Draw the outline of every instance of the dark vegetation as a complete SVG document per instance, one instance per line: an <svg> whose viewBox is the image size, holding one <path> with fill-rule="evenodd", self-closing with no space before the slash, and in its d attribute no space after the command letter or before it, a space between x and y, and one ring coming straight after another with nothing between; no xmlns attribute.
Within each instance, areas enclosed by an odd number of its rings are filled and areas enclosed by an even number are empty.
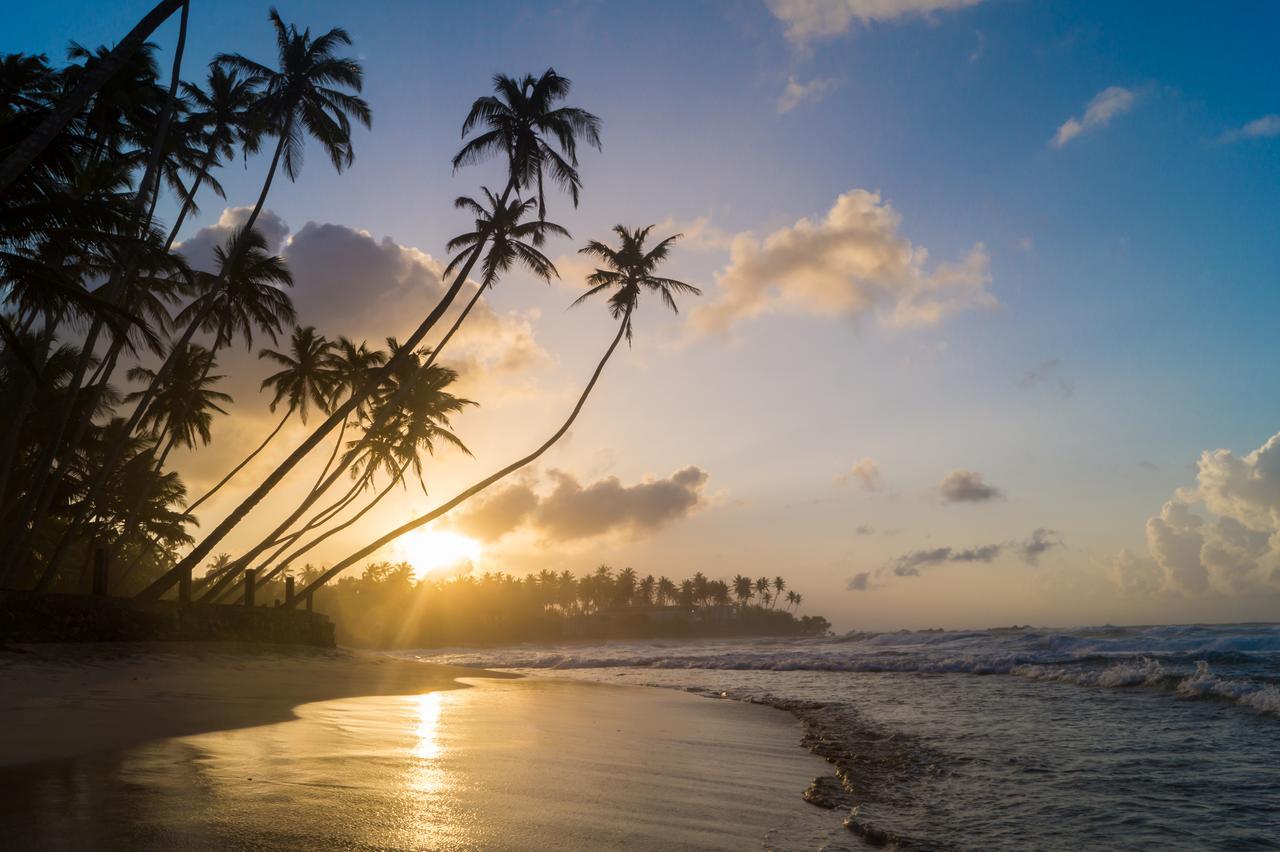
<svg viewBox="0 0 1280 852"><path fill-rule="evenodd" d="M444 296L406 339L371 343L300 323L290 297L292 275L255 226L273 189L301 179L305 150L320 151L339 173L354 162L356 129L373 125L359 61L344 54L353 42L345 29L302 29L269 12L278 54L268 61L222 52L192 79L182 79L189 2L163 0L114 48L72 45L62 66L41 55L13 54L0 59L0 588L40 594L86 592L94 552L110 553L110 595L234 604L254 582L258 605L298 606L318 592L327 610L348 621L351 638L381 645L400 630L420 644L461 640L466 619L478 621L471 642L540 635L598 613L601 598L587 596L570 605L543 600L543 583L497 576L448 584L410 583L402 568L376 566L363 578L325 585L397 537L430 522L540 456L568 431L622 340L632 341L634 313L643 295L672 308L698 288L660 273L678 234L652 241L650 227L613 226L611 241L589 240L580 251L598 263L574 305L600 295L613 321L608 343L562 425L549 436L530 436L534 450L321 571L294 572L307 554L423 471L438 446L466 447L450 421L474 403L449 392L457 373L437 360L480 296L518 266L547 281L558 274L542 247L569 232L548 219L551 190L561 189L576 207L580 196L579 147L601 148L600 119L568 103L572 84L553 70L515 78L498 73L464 118L455 169L495 158L506 166L505 185L454 201L472 225L449 243ZM263 383L278 424L207 492L194 496L168 461L175 448L199 450L214 440L216 420L243 404L220 390L219 355L254 345L278 370ZM260 190L239 227L216 253L215 270L193 270L178 248L184 225L202 202L224 197L218 171L243 158L245 168L265 167ZM252 546L208 564L223 538L251 519L259 502L314 452L327 459L321 475L294 508ZM250 481L247 466L293 418L315 426L269 474ZM171 15L181 15L171 68L162 68L150 34ZM740 604L740 624L783 625L782 610ZM224 517L208 515L209 498L224 489L240 498ZM435 328L455 300L462 308L448 329ZM280 599L283 579L300 580L298 596Z"/></svg>

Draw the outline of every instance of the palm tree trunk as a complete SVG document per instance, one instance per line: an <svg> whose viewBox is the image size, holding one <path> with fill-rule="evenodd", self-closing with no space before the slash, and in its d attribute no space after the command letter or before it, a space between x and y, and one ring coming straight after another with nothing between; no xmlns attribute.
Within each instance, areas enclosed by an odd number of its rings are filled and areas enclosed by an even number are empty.
<svg viewBox="0 0 1280 852"><path fill-rule="evenodd" d="M290 602L286 602L283 606L294 606L300 600L304 599L325 583L356 562L403 535L435 520L495 483L539 458L565 434L577 418L602 373L605 366L624 336L630 316L629 309L622 318L616 335L600 361L571 413L557 431L537 449L470 487L435 509L404 524L384 535L340 561L323 573Z"/></svg>
<svg viewBox="0 0 1280 852"><path fill-rule="evenodd" d="M80 389L103 324L101 317L95 317L68 389L68 399L57 421L49 447L51 455L39 465L38 479L33 489L35 498L30 516L32 535L38 530L47 514L53 493L65 474L65 465L54 465L54 461L69 457L76 450L91 418L101 389L93 390L70 440L64 448L61 442L74 412L75 398ZM189 0L182 0L182 10L169 87L160 121L155 131L147 164L133 200L134 211L140 216L145 208L148 214L140 224L143 231L149 228L159 192L159 175L169 128L174 114L184 52L189 14ZM114 288L111 281L106 286L115 291L106 295L113 299L128 287L129 281L136 273L136 259L132 259L122 273L124 281ZM123 333L113 341L113 356L117 354L124 341ZM10 560L15 552L23 552L25 538L8 551ZM114 369L115 357L108 357L107 375ZM45 574L50 577L53 573L47 565ZM46 584L43 577L40 585Z"/></svg>
<svg viewBox="0 0 1280 852"><path fill-rule="evenodd" d="M278 562L276 567L260 577L255 584L255 588L259 588L279 574L297 559L335 534L349 527L360 520L366 513L372 509L399 483L409 463L405 463L400 469L390 483L376 495L373 499L348 520L326 531L305 545L295 550Z"/></svg>
<svg viewBox="0 0 1280 852"><path fill-rule="evenodd" d="M144 394L121 433L110 447L103 464L92 480L80 507L76 512L50 558L46 571L52 573L84 521L93 497L97 495L120 461L130 436L136 428L160 385L167 379L177 361L177 357L189 343L196 331L213 307L213 302L199 313L172 349ZM287 125L282 131L264 184L254 208L240 233L247 233L254 225L262 210L280 160L289 129ZM247 242L237 239L224 267L224 274L235 266ZM191 565L203 558L217 541L214 541L198 555ZM175 569L171 569L161 579L169 576ZM176 577L166 588L176 583ZM187 563L185 558L179 565Z"/></svg>
<svg viewBox="0 0 1280 852"><path fill-rule="evenodd" d="M183 510L188 514L194 511L197 507L210 498L261 452L279 432L293 413L292 407L286 411L284 416L266 438L246 457L227 474L214 486L202 496Z"/></svg>
<svg viewBox="0 0 1280 852"><path fill-rule="evenodd" d="M267 548L276 547L275 551L267 556L257 567L261 570L275 562L281 554L310 531L326 523L342 511L360 495L367 483L363 477L353 483L351 487L338 499L320 511L309 521L299 529L291 533L278 535L274 533L261 541L250 553L259 554ZM212 600L211 596L219 592L245 568L252 564L252 557L246 554L230 564L231 574L201 598L202 602Z"/></svg>
<svg viewBox="0 0 1280 852"><path fill-rule="evenodd" d="M480 242L476 247L441 300L407 340L399 351L340 406L287 458L174 568L156 581L137 597L144 599L155 599L177 583L180 576L187 574L280 482L289 471L299 463L375 389L402 364L451 305L481 254L484 243ZM511 178L502 196L503 204L514 189L515 179ZM433 355L439 352L438 346Z"/></svg>
<svg viewBox="0 0 1280 852"><path fill-rule="evenodd" d="M171 16L180 6L185 6L188 0L161 0L116 46L95 68L82 79L79 85L58 104L32 133L27 136L0 165L0 193L4 192L9 186L45 149L49 144L84 107L98 90L117 73L123 65L146 41L158 26Z"/></svg>
<svg viewBox="0 0 1280 852"><path fill-rule="evenodd" d="M313 505L316 500L330 488L358 454L353 451L328 478L318 482L293 512L265 538L238 561L237 572L247 566L263 552L280 540L286 531ZM434 347L420 368L426 369L433 365L439 353L454 335L476 304L485 289L480 286L438 345ZM368 440L368 436L377 432L391 412L401 395L407 390L402 385L388 401L366 430L357 450ZM297 535L292 540L296 542Z"/></svg>

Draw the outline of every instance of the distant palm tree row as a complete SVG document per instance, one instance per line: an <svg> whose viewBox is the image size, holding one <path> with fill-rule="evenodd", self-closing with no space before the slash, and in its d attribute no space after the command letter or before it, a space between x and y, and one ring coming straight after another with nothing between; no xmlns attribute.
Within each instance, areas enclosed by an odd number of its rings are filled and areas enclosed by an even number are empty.
<svg viewBox="0 0 1280 852"><path fill-rule="evenodd" d="M341 27L314 36L269 11L278 53L272 65L232 52L215 56L202 83L181 79L189 5L164 0L114 49L71 46L65 67L28 53L0 57L0 559L0 587L69 592L82 588L91 550L105 547L124 570L115 573L116 591L215 602L237 599L245 570L268 584L411 479L423 481L426 462L441 445L468 452L451 419L476 404L449 391L458 374L436 362L483 294L518 267L545 281L559 274L543 250L548 239L570 235L548 218L548 182L579 203L578 147L601 147L599 118L565 103L571 82L553 70L522 77L494 76L491 94L477 98L462 123L463 146L451 162L455 169L496 158L506 164L506 184L455 201L474 226L449 242L442 298L403 341L388 337L384 348L304 324L291 300L292 274L256 226L279 174L297 182L308 147L321 150L339 173L354 162L353 129L372 125L360 61L340 54L353 40ZM402 534L434 520L544 454L573 424L623 338L630 342L640 297L649 293L676 311L676 297L699 294L698 288L659 273L678 234L650 243L651 227L614 226L615 244L592 239L580 251L599 263L577 303L604 294L617 327L564 422L534 450L308 578L300 600ZM201 450L215 440L217 418L232 411L218 357L264 338L259 357L275 369L262 383L275 418L266 434L196 498L168 465L173 449ZM178 238L201 200L225 197L218 169L260 153L268 164L257 196L205 270L190 267ZM270 532L197 578L195 572L229 534L248 521L261 501L313 453L322 472ZM180 9L179 33L167 81L147 38L161 22ZM305 436L263 475L255 471L291 421L309 426ZM778 603L778 584L732 593L739 603ZM430 340L444 315L464 292L464 305L448 328ZM705 579L698 601L730 593ZM171 208L174 221L162 223L157 211Z"/></svg>
<svg viewBox="0 0 1280 852"><path fill-rule="evenodd" d="M779 594L778 587L786 588L781 578L753 580L737 577L732 581L710 579L700 572L682 580L638 574L633 569L602 566L584 576L546 570L521 577L502 572L416 579L408 564L374 563L358 576L347 576L316 591L315 608L333 617L343 644L405 648L504 642L553 641L569 638L762 635L824 635L831 625L821 616L795 616L802 599L797 593ZM301 572L304 583L321 575L324 569L307 567ZM734 600L730 591L745 580L747 594ZM768 588L768 599L755 591L757 582ZM282 591L278 583L267 591L278 598ZM651 607L675 607L668 614Z"/></svg>

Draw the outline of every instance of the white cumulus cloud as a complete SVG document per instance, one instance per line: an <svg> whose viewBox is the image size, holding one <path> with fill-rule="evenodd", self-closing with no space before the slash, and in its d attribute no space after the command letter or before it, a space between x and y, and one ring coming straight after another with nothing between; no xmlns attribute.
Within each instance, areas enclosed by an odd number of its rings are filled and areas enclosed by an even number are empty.
<svg viewBox="0 0 1280 852"><path fill-rule="evenodd" d="M902 217L875 192L857 189L841 194L822 219L803 218L760 239L749 232L738 234L731 240L729 264L716 275L709 301L691 312L692 328L703 334L725 334L740 322L771 312L823 316L857 316L875 312L883 324L893 327L934 324L959 311L996 306L996 300L988 288L991 281L989 254L979 242L959 262L930 265L927 248L915 245L899 232Z"/></svg>

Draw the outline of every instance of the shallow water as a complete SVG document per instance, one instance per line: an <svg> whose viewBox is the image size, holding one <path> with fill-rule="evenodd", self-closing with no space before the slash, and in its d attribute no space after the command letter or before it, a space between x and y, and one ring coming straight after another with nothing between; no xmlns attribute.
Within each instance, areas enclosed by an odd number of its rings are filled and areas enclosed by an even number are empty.
<svg viewBox="0 0 1280 852"><path fill-rule="evenodd" d="M851 824L884 832L904 847L984 849L1280 849L1280 625L1199 626L858 634L819 640L696 643L650 642L429 652L419 655L439 661L609 682L669 687L790 707L809 724L812 739L844 756L852 788L841 806L853 809Z"/></svg>

